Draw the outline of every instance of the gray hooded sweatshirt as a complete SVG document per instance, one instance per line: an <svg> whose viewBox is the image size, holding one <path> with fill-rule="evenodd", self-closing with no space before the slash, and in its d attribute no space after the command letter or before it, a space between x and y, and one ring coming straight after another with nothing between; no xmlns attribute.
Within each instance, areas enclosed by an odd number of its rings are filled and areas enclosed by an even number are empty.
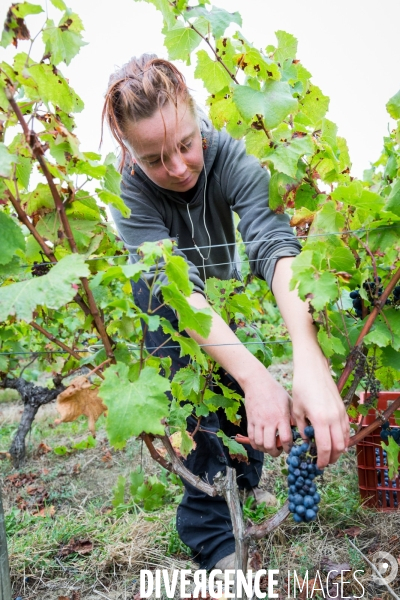
<svg viewBox="0 0 400 600"><path fill-rule="evenodd" d="M206 147L203 151L207 182L203 169L190 201L186 201L181 194L164 189L153 183L136 163L133 176L128 165L124 167L121 188L121 196L131 213L129 218L124 218L118 210L112 207L111 212L120 236L129 252L132 263L138 260L137 247L144 242L153 242L168 238L175 240L177 247L174 252L184 257L189 267L189 276L196 292L204 293L204 276L222 279L240 278L240 264L235 242L234 211L240 218L238 229L244 241L252 272L257 276L266 280L270 288L277 259L297 255L300 251L300 245L293 233L287 215L275 213L268 208L269 172L263 168L255 157L247 154L243 142L234 139L224 131L217 131L204 115L200 115L200 127ZM160 272L153 288L154 295L160 299L160 283L168 283L165 273ZM142 276L151 284L153 276L151 272ZM206 259L203 266L203 259L193 242Z"/></svg>

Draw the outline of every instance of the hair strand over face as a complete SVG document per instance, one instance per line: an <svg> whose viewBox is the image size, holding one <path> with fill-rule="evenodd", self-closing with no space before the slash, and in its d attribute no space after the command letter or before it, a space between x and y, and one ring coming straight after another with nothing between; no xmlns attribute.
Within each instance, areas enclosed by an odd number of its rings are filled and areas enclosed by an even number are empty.
<svg viewBox="0 0 400 600"><path fill-rule="evenodd" d="M106 121L113 136L121 147L121 155L120 170L122 170L127 157L127 153L132 154L126 144L128 125L153 116L155 112L170 102L177 108L178 101L184 101L195 115L196 111L194 101L190 94L183 75L173 64L152 54L143 54L139 58L134 57L120 69L111 75L109 82L102 113L102 124L101 141L102 143L104 121Z"/></svg>

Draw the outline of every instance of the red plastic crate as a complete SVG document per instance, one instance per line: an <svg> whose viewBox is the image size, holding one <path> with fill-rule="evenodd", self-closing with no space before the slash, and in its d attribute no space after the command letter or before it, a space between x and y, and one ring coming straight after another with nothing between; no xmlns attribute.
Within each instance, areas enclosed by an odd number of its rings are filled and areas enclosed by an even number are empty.
<svg viewBox="0 0 400 600"><path fill-rule="evenodd" d="M394 480L389 480L387 461L381 446L380 426L356 445L358 468L358 477L360 494L364 501L364 506L374 508L379 511L386 512L398 511L400 506L400 469ZM387 409L393 401L399 397L400 391L380 392L378 399L377 410L382 411ZM365 427L373 422L377 417L376 409L372 408L362 422L362 427ZM360 403L364 403L370 394L362 392L360 396ZM389 418L390 427L397 427L393 416Z"/></svg>

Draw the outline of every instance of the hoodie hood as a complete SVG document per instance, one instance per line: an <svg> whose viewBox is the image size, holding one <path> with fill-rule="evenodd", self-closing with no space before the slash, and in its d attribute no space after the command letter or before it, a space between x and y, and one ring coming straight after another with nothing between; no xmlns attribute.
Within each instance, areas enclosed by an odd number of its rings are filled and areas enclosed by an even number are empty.
<svg viewBox="0 0 400 600"><path fill-rule="evenodd" d="M203 150L204 163L206 171L208 177L212 168L218 150L219 134L214 128L203 110L197 106L197 113L199 118L201 135L205 143ZM186 206L188 203L181 197L179 193L162 188L155 184L143 171L137 163L135 165L135 177L139 178L146 187L150 188L153 196L158 197L162 196L172 202ZM204 187L205 181L204 169L203 169L198 178L196 193L189 203L189 206L195 206L203 201L202 191Z"/></svg>

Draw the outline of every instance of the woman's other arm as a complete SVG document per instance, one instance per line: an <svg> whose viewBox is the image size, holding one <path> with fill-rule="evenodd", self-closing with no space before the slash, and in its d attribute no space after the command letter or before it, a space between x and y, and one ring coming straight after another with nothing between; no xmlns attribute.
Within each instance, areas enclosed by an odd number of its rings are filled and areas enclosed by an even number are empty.
<svg viewBox="0 0 400 600"><path fill-rule="evenodd" d="M264 366L251 354L221 317L212 310L213 317L211 331L206 339L193 331L187 330L188 334L200 344L207 344L205 351L229 373L234 377L244 391L246 412L248 423L248 433L252 447L274 456L278 456L280 452L276 446L276 434L278 430L284 450L288 452L292 442L292 434L290 426L290 398L282 386L275 380ZM211 308L204 295L198 293L193 293L189 299L190 304L196 308Z"/></svg>
<svg viewBox="0 0 400 600"><path fill-rule="evenodd" d="M306 417L310 420L315 429L319 467L335 462L343 451L347 448L349 439L349 420L342 400L332 378L327 360L324 356L317 341L316 329L313 325L308 303L301 300L298 296L297 290L289 291L289 285L292 275L291 265L294 259L288 256L279 260L276 265L272 285L272 289L281 313L289 332L293 345L294 376L293 381L293 407L292 411L300 430L303 431L306 424Z"/></svg>

